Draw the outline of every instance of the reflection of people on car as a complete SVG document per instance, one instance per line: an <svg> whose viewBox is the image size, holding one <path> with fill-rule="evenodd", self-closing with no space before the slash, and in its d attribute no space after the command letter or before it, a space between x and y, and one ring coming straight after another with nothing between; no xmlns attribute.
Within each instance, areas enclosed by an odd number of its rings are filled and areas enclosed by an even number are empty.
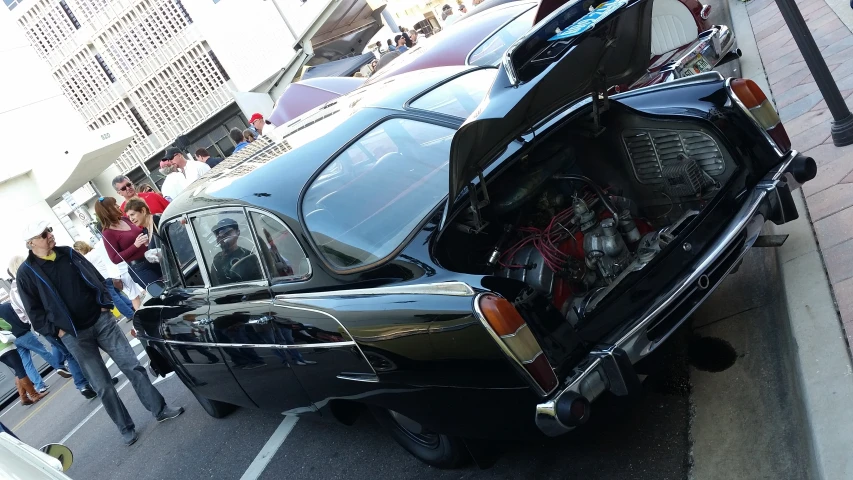
<svg viewBox="0 0 853 480"><path fill-rule="evenodd" d="M275 268L275 276L293 276L294 272L290 262L279 252L277 247L273 240L271 233L265 228L263 231Z"/></svg>
<svg viewBox="0 0 853 480"><path fill-rule="evenodd" d="M229 218L224 218L215 225L212 230L222 251L216 254L213 260L211 271L213 285L220 285L263 278L256 257L248 250L238 245L238 241L240 233L237 222Z"/></svg>
<svg viewBox="0 0 853 480"><path fill-rule="evenodd" d="M198 342L199 340L194 333L194 329L193 324L185 319L176 318L166 322L165 327L165 331L175 340L186 342ZM214 355L207 348L199 346L189 346L175 343L175 347L181 355L186 363L196 363L189 354L188 350L193 350L198 352L206 358L209 364L217 363L221 360Z"/></svg>

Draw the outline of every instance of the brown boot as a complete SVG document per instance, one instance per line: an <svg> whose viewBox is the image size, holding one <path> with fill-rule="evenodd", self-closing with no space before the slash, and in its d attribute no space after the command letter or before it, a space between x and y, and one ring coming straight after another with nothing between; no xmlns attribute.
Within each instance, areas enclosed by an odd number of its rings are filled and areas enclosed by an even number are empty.
<svg viewBox="0 0 853 480"><path fill-rule="evenodd" d="M21 383L27 395L33 403L37 402L45 396L47 395L47 392L43 393L39 393L35 388L31 380L27 377L19 380Z"/></svg>
<svg viewBox="0 0 853 480"><path fill-rule="evenodd" d="M19 380L16 376L15 380L15 384L20 398L21 404L25 406L32 405L34 402L28 398L26 391L20 379Z"/></svg>

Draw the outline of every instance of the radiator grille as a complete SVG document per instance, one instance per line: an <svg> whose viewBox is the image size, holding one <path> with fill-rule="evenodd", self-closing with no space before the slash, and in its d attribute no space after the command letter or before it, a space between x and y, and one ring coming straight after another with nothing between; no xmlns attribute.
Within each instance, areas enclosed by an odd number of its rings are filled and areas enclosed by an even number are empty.
<svg viewBox="0 0 853 480"><path fill-rule="evenodd" d="M657 184L662 183L662 168L679 163L679 155L683 154L695 160L702 170L710 176L719 176L725 172L725 164L719 146L710 136L704 133L695 131L649 130L625 130L622 136L637 179L642 184Z"/></svg>

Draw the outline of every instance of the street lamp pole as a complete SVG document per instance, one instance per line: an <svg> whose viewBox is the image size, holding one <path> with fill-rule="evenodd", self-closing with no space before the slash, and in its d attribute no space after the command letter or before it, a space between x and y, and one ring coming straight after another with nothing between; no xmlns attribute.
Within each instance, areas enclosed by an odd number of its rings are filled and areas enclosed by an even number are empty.
<svg viewBox="0 0 853 480"><path fill-rule="evenodd" d="M794 0L775 0L781 13L793 36L818 87L833 117L831 132L834 145L838 147L853 144L853 115L848 108L828 67L807 26L803 17Z"/></svg>

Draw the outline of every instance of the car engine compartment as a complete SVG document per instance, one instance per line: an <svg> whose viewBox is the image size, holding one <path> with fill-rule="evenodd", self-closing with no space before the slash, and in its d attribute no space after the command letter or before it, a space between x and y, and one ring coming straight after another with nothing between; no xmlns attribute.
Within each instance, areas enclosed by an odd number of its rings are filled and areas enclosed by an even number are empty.
<svg viewBox="0 0 853 480"><path fill-rule="evenodd" d="M568 126L533 147L512 164L493 174L486 186L486 193L478 186L479 205L466 208L453 219L437 252L438 260L452 270L518 280L547 297L574 327L618 285L646 266L679 237L738 168L715 136L700 125L646 119L630 113L612 116L609 127L591 135L589 129Z"/></svg>

